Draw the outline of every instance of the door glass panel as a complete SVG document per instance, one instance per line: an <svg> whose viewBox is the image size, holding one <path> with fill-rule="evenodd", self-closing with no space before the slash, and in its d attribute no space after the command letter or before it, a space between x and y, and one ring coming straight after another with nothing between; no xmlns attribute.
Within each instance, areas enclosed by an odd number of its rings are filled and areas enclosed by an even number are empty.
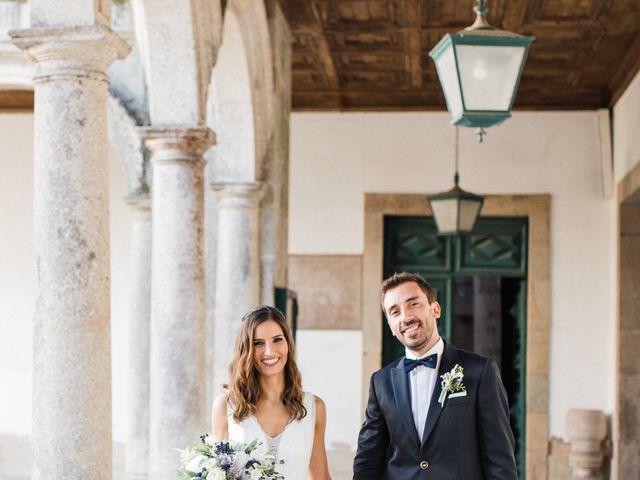
<svg viewBox="0 0 640 480"><path fill-rule="evenodd" d="M453 337L452 344L496 360L499 367L502 363L502 330L501 299L501 279L497 277L459 277L454 280L454 294Z"/></svg>
<svg viewBox="0 0 640 480"><path fill-rule="evenodd" d="M524 282L520 279L504 277L474 277L456 277L453 283L452 306L452 343L458 347L486 356L494 360L499 367L507 395L511 414L510 421L516 442L516 451L521 472L524 461L524 453L522 446L524 439L524 400L525 396L523 380L525 375L523 358L524 352L524 336L523 327L517 319L524 314L522 296Z"/></svg>

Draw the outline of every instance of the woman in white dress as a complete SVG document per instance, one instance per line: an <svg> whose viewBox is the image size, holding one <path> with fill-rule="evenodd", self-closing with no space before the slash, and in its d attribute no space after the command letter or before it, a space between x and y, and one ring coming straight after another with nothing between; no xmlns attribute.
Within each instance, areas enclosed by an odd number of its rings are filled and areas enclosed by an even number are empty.
<svg viewBox="0 0 640 480"><path fill-rule="evenodd" d="M324 440L326 421L326 411L324 403L320 398L302 390L300 373L297 367L293 339L283 314L274 307L260 305L244 315L236 340L235 354L230 366L230 384L226 386L227 392L216 399L212 411L212 432L217 438L245 442L257 439L272 449L278 457L286 462L278 470L288 480L330 480Z"/></svg>

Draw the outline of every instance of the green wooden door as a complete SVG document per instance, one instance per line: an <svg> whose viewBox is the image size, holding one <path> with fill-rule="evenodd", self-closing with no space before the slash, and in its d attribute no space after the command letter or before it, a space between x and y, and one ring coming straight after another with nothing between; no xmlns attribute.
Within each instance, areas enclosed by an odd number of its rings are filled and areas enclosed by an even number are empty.
<svg viewBox="0 0 640 480"><path fill-rule="evenodd" d="M432 217L388 216L384 223L384 278L400 270L422 274L432 286L442 307L442 315L438 322L438 328L441 335L459 347L478 351L495 359L500 367L511 409L511 424L516 440L516 452L520 480L524 479L525 427L526 292L527 218L479 217L472 235L461 237L439 237ZM383 316L383 365L405 354L404 347L394 338Z"/></svg>

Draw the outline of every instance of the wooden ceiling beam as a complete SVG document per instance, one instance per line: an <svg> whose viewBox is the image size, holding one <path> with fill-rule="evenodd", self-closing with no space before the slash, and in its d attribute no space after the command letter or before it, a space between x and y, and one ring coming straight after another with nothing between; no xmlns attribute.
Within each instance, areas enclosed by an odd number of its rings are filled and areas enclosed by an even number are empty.
<svg viewBox="0 0 640 480"><path fill-rule="evenodd" d="M412 27L408 30L407 37L406 54L410 77L410 85L413 89L422 87L422 81L423 75L421 61L422 53L421 36L422 0L406 0L405 5L407 18L411 19Z"/></svg>
<svg viewBox="0 0 640 480"><path fill-rule="evenodd" d="M393 110L440 108L443 104L442 93L433 64L427 54L444 35L468 26L473 12L450 0L279 0L282 5L293 35L293 109ZM564 110L604 108L616 102L640 70L640 11L637 0L588 0L569 2L562 0L491 0L494 5L492 24L526 35L534 35L538 39L532 46L516 100L516 109L547 109Z"/></svg>
<svg viewBox="0 0 640 480"><path fill-rule="evenodd" d="M315 44L319 62L322 66L323 75L327 83L327 87L336 88L339 86L339 80L330 49L323 29L321 20L313 9L312 3L306 0L288 0L285 2L287 11L295 12L295 19L288 19L295 26L291 31L295 33L303 33L312 37Z"/></svg>
<svg viewBox="0 0 640 480"><path fill-rule="evenodd" d="M612 108L622 95L636 75L640 70L640 34L638 34L635 39L632 45L628 50L617 70L611 78L608 85L611 94L608 106Z"/></svg>
<svg viewBox="0 0 640 480"><path fill-rule="evenodd" d="M0 110L2 113L15 112L32 112L34 108L34 92L31 90L0 90Z"/></svg>

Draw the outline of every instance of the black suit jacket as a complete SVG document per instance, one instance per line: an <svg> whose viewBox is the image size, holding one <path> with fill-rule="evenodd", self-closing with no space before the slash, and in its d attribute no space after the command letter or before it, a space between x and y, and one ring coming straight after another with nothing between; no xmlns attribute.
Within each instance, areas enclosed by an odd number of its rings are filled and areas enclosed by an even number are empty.
<svg viewBox="0 0 640 480"><path fill-rule="evenodd" d="M507 397L495 362L479 355L455 348L446 341L438 375L449 372L457 363L464 368L464 383L468 395L445 399L444 408L437 402L442 390L439 377L430 402L422 443L417 434L411 410L409 379L403 368L403 360L395 361L372 375L365 418L358 440L358 449L354 462L353 480L518 480L514 454L514 439L509 423L509 411Z"/></svg>

